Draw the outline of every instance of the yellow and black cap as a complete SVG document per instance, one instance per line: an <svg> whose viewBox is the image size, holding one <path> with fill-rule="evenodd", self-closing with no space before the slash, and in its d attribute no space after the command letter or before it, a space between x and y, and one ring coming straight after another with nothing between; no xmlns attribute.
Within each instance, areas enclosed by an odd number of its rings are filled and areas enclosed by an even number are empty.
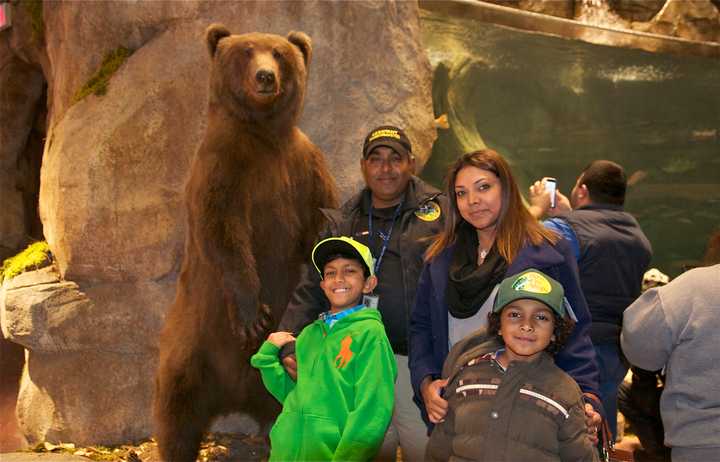
<svg viewBox="0 0 720 462"><path fill-rule="evenodd" d="M380 146L388 147L392 149L396 152L402 155L412 156L412 149L410 141L402 129L394 126L384 125L374 129L366 136L363 147L363 158L367 158L370 153L376 148Z"/></svg>
<svg viewBox="0 0 720 462"><path fill-rule="evenodd" d="M312 252L312 262L322 278L324 266L328 263L330 257L337 255L344 255L353 256L363 263L367 270L366 274L374 275L374 261L369 248L349 237L342 236L328 238L321 241L315 246Z"/></svg>

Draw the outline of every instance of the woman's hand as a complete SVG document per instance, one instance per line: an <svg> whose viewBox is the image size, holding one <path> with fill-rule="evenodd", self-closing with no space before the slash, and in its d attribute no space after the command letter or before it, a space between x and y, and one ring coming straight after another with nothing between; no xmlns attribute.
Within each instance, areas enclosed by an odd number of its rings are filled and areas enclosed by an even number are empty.
<svg viewBox="0 0 720 462"><path fill-rule="evenodd" d="M441 397L441 391L447 384L447 380L433 380L428 376L421 382L421 392L423 399L430 421L435 424L443 422L448 410L448 402Z"/></svg>
<svg viewBox="0 0 720 462"><path fill-rule="evenodd" d="M275 332L270 334L267 340L271 343L279 348L288 343L296 340L292 333L288 332Z"/></svg>
<svg viewBox="0 0 720 462"><path fill-rule="evenodd" d="M593 445L597 445L599 440L598 435L598 429L602 422L602 418L600 414L596 411L594 409L591 404L585 403L584 407L585 409L585 419L587 427L588 439Z"/></svg>

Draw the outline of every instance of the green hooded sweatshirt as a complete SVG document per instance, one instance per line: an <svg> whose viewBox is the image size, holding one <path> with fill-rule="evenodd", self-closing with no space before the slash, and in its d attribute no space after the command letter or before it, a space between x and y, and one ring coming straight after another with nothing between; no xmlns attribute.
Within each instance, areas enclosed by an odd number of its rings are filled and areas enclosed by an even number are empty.
<svg viewBox="0 0 720 462"><path fill-rule="evenodd" d="M260 370L263 382L271 394L284 406L270 433L271 446L270 461L325 460L350 461L370 460L374 456L382 442L391 418L394 404L394 384L397 373L396 362L378 310L370 308L364 308L338 320L331 329L320 319L307 326L297 338L296 351L298 370L298 382L293 381L285 371L278 357L279 348L266 340L251 360L252 366Z"/></svg>

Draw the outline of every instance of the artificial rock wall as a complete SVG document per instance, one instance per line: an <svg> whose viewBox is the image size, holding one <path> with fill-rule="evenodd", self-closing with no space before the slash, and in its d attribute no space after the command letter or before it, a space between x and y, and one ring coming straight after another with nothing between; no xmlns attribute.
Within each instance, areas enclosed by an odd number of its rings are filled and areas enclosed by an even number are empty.
<svg viewBox="0 0 720 462"><path fill-rule="evenodd" d="M314 51L301 127L324 152L344 198L362 184L358 163L363 137L371 127L390 122L407 128L421 166L427 158L435 135L431 99L431 70L420 43L418 4L404 1L306 2L105 1L101 2L43 2L41 36L31 40L31 13L19 2L13 2L15 26L0 33L0 43L12 58L40 73L47 83L47 131L42 162L39 207L44 234L56 259L55 266L6 280L0 294L0 319L5 336L27 349L17 408L20 427L28 441L73 441L80 444L124 442L149 436L153 432L150 411L157 339L165 311L172 300L183 248L184 222L181 195L189 164L205 130L209 60L203 34L209 23L222 22L234 33L261 31L285 35L291 30L302 30L312 37ZM106 94L74 101L75 94L99 67L105 54L122 46L135 51L112 77ZM19 70L2 77L34 95L39 92ZM18 103L3 110L25 114L30 121L34 112Z"/></svg>

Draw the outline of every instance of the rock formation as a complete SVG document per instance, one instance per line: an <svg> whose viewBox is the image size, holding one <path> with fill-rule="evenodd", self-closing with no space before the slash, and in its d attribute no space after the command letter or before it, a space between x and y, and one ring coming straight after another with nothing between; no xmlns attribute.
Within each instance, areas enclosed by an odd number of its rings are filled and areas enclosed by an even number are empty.
<svg viewBox="0 0 720 462"><path fill-rule="evenodd" d="M484 0L488 2L532 12L576 20L606 27L634 30L696 41L720 42L720 1L716 0L549 0Z"/></svg>
<svg viewBox="0 0 720 462"><path fill-rule="evenodd" d="M205 129L208 68L201 36L209 23L222 22L235 32L260 31L283 34L290 30L305 30L314 40L314 57L301 127L325 154L344 198L362 182L358 165L362 140L368 129L386 122L407 128L420 166L427 160L435 134L431 98L431 70L421 42L417 3L402 1L268 1L218 2L187 0L72 2L11 0L13 26L0 31L0 198L0 259L20 250L29 240L46 238L56 258L56 271L44 270L5 282L0 297L3 333L28 350L18 405L21 428L31 443L45 439L92 443L119 443L151 434L150 401L157 350L157 335L174 292L185 230L180 197L190 160ZM718 41L719 0L564 0L496 0L500 3L566 18L578 18L578 5L607 9L619 26L693 40ZM37 174L43 146L39 202L42 233L36 216ZM84 86L93 92L80 99L78 92Z"/></svg>
<svg viewBox="0 0 720 462"><path fill-rule="evenodd" d="M47 82L48 127L43 158L39 204L44 234L56 258L56 271L33 272L5 282L2 311L4 334L28 350L18 403L20 426L30 443L43 440L114 444L151 435L150 403L157 350L156 343L165 312L173 298L184 234L181 195L191 156L196 151L205 127L208 80L207 54L202 39L206 26L221 21L234 31L260 31L284 34L289 30L305 30L314 40L314 57L301 127L324 153L345 198L362 182L358 165L363 137L371 127L386 122L407 127L421 165L428 156L435 135L430 93L431 71L420 44L418 6L411 2L265 2L152 1L54 2L12 2L14 26L0 33L1 56L18 63L14 71L3 63L2 71L29 96L17 95L4 110L23 115L20 128L29 133L36 111L18 101L42 98L42 85ZM88 88L96 91L113 58L122 55L123 60L109 79L103 94L76 95L95 76ZM0 155L0 165L12 164L26 144L17 136L17 147ZM2 219L14 222L7 228L19 229L19 212ZM1 184L4 202L6 189L14 194L12 179ZM44 5L39 15L25 4ZM22 72L29 67L38 83ZM131 50L129 57L117 50Z"/></svg>

